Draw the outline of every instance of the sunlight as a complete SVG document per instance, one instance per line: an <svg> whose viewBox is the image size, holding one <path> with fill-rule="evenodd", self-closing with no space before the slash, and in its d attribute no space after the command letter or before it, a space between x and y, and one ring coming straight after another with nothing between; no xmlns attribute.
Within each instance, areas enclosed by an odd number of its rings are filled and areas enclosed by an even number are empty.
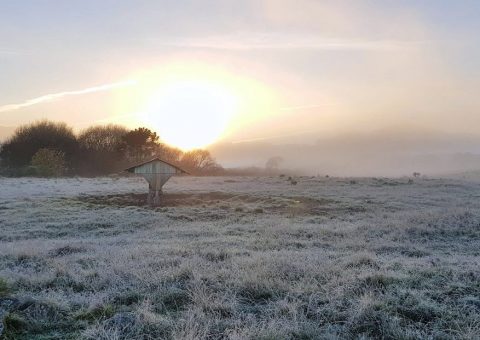
<svg viewBox="0 0 480 340"><path fill-rule="evenodd" d="M238 101L235 95L223 85L203 80L178 80L167 84L155 90L148 100L142 119L160 134L162 140L168 144L187 150L204 147L216 141L224 132L237 110Z"/></svg>
<svg viewBox="0 0 480 340"><path fill-rule="evenodd" d="M203 148L222 140L230 140L239 131L241 138L245 137L242 133L260 121L264 121L275 114L278 107L278 99L272 87L258 79L251 66L245 65L236 69L226 68L212 60L195 61L190 57L179 57L174 60L166 61L158 65L147 65L142 69L129 75L129 79L136 79L138 84L127 91L117 90L113 99L111 112L115 112L114 122L121 122L131 128L142 126L148 127L159 134L161 141L184 150Z"/></svg>

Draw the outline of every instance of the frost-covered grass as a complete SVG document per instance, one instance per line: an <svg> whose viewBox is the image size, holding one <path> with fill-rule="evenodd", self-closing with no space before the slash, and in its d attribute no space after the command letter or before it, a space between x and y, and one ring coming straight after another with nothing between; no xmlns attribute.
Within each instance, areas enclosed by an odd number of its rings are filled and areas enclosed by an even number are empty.
<svg viewBox="0 0 480 340"><path fill-rule="evenodd" d="M148 186L138 178L60 179L0 179L0 300L10 297L14 302L4 321L6 338L169 339L222 339L415 338L471 339L480 338L480 184L457 180L419 179L410 184L407 179L376 179L296 178L297 186L282 178L205 178L184 177L172 179L165 188L165 205L154 210L138 203Z"/></svg>

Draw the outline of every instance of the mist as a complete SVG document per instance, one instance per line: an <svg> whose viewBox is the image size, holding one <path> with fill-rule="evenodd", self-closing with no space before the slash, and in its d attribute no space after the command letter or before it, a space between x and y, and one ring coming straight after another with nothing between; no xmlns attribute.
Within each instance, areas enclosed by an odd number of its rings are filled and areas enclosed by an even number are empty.
<svg viewBox="0 0 480 340"><path fill-rule="evenodd" d="M368 133L352 132L329 137L304 136L309 141L299 142L297 138L285 138L280 141L257 141L237 143L220 143L212 146L210 150L220 163L227 167L247 167L251 166L264 167L268 159L272 157L281 157L280 168L293 171L307 175L354 176L411 176L413 172L419 172L424 175L431 176L455 176L480 169L480 138L474 135L460 134L452 134L420 130L385 129Z"/></svg>

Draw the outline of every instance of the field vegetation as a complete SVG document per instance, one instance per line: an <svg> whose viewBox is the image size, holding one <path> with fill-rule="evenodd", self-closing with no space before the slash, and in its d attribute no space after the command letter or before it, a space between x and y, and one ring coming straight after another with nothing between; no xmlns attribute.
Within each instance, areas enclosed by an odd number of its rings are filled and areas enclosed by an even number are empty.
<svg viewBox="0 0 480 340"><path fill-rule="evenodd" d="M59 338L108 339L317 339L321 338L370 339L474 339L480 337L480 184L472 181L418 178L414 179L297 177L289 180L285 177L177 177L166 184L162 205L153 209L145 205L147 184L139 178L66 178L60 179L0 178L0 299L5 339L50 339Z"/></svg>

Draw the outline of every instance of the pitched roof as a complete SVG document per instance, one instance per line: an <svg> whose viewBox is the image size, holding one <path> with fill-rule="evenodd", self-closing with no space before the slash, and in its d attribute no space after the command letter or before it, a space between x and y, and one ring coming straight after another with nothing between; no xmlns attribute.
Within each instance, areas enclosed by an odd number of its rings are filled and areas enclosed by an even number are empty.
<svg viewBox="0 0 480 340"><path fill-rule="evenodd" d="M190 174L190 173L176 165L173 164L158 157L157 157L150 160L137 164L126 169L124 170L130 172L134 172L134 169L141 166L155 161L159 161L167 164L186 174Z"/></svg>

